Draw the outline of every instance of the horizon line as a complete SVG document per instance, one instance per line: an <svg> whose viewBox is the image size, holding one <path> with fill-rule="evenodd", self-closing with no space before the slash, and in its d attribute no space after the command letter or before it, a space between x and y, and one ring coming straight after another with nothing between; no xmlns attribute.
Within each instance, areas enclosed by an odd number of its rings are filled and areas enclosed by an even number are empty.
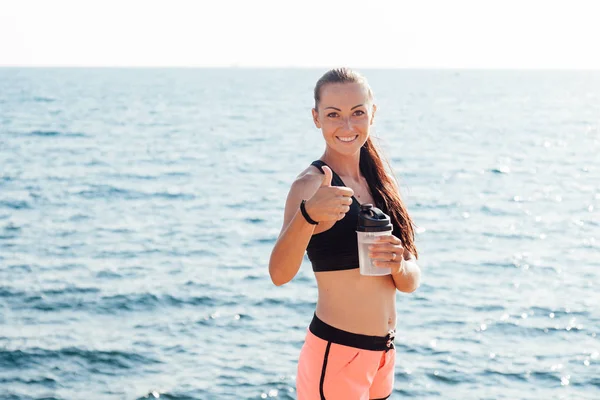
<svg viewBox="0 0 600 400"><path fill-rule="evenodd" d="M560 67L548 66L503 66L499 67L491 66L475 66L471 67L465 66L350 66L346 65L328 66L276 66L228 65L217 65L213 66L209 65L70 65L56 64L38 65L16 64L0 64L0 68L44 69L150 69L244 69L249 70L254 69L279 69L318 70L346 67L353 69L368 70L507 70L556 71L600 71L600 67L583 67L565 66Z"/></svg>

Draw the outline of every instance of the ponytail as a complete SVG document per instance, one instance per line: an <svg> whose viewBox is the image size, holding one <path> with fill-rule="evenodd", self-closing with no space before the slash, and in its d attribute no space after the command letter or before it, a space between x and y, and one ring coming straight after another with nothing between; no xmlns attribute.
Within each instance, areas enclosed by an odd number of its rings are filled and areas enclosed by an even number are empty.
<svg viewBox="0 0 600 400"><path fill-rule="evenodd" d="M414 225L401 198L393 177L393 171L388 161L385 161L389 170L389 175L384 165L384 161L371 137L369 137L361 149L360 154L360 171L367 180L371 194L375 202L376 207L380 208L384 212L389 215L394 228L392 232L394 236L400 238L404 247L418 258L418 253L415 245L414 232Z"/></svg>

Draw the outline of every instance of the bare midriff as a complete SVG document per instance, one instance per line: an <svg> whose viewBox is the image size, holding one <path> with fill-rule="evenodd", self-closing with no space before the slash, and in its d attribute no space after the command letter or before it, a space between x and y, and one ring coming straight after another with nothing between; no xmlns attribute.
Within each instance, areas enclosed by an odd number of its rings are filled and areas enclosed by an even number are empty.
<svg viewBox="0 0 600 400"><path fill-rule="evenodd" d="M364 276L360 274L358 269L321 272L315 273L318 286L318 297L316 313L319 318L328 324L346 331L361 334L377 336L384 336L392 329L396 328L396 289L393 279L390 275L380 276Z"/></svg>

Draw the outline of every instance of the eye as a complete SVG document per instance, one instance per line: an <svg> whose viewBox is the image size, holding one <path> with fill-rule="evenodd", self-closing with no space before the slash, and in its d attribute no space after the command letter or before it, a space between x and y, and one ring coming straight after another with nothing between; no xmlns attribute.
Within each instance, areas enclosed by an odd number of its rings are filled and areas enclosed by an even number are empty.
<svg viewBox="0 0 600 400"><path fill-rule="evenodd" d="M365 114L365 112L361 110L356 110L354 114L357 116L361 116Z"/></svg>
<svg viewBox="0 0 600 400"><path fill-rule="evenodd" d="M338 116L339 115L335 112L330 112L332 113L327 114L327 117L332 118L334 118Z"/></svg>

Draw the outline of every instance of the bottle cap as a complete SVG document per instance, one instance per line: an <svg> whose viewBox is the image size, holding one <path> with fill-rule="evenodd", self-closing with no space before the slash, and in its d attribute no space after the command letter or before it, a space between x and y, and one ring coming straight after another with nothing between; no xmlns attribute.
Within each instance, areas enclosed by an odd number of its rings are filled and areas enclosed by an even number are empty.
<svg viewBox="0 0 600 400"><path fill-rule="evenodd" d="M390 217L384 213L378 208L375 207L371 204L362 204L358 217L357 228L356 230L360 232L376 232L393 231L393 226Z"/></svg>

